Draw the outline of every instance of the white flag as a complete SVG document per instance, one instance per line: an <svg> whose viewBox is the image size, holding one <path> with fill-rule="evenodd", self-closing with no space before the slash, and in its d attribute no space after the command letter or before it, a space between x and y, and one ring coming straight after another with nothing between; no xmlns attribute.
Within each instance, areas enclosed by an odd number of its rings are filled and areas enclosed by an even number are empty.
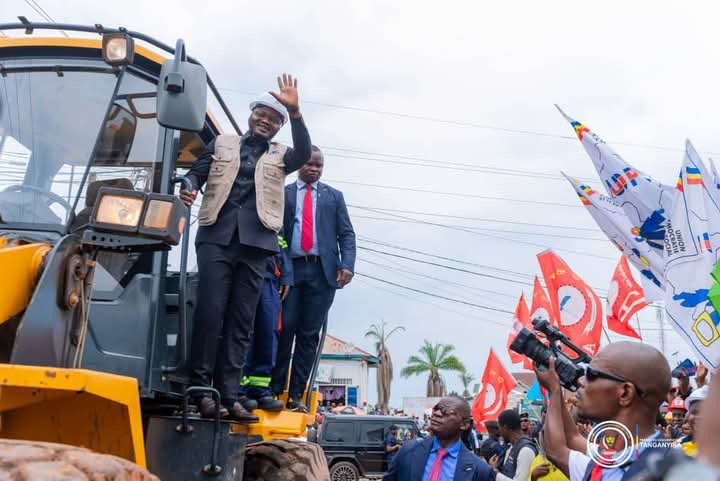
<svg viewBox="0 0 720 481"><path fill-rule="evenodd" d="M568 116L557 106L560 112L570 123L592 161L609 195L615 199L626 213L638 236L661 256L662 254L666 219L672 210L674 195L672 187L659 183L630 165L598 136L584 125Z"/></svg>
<svg viewBox="0 0 720 481"><path fill-rule="evenodd" d="M701 360L709 366L716 367L720 358L720 333L718 329L720 317L710 301L708 295L715 282L711 274L717 263L720 250L720 209L713 191L712 178L691 144L687 141L685 155L678 181L675 206L667 223L667 232L665 240L666 313L675 328L694 348Z"/></svg>
<svg viewBox="0 0 720 481"><path fill-rule="evenodd" d="M713 186L717 192L720 192L720 176L718 176L718 171L717 173L716 167L712 158L709 158L711 172L712 174L712 182Z"/></svg>
<svg viewBox="0 0 720 481"><path fill-rule="evenodd" d="M663 270L664 262L662 256L639 237L634 234L634 228L621 206L613 199L598 192L563 173L563 174L573 186L582 203L603 232L641 273L641 279L646 300L651 301L662 300L664 296L664 283Z"/></svg>

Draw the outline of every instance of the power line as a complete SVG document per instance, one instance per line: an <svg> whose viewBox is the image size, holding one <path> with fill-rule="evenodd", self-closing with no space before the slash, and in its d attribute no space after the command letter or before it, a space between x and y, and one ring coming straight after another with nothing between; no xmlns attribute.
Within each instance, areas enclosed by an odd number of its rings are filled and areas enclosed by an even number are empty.
<svg viewBox="0 0 720 481"><path fill-rule="evenodd" d="M595 238L540 232L520 231L501 229L490 228L479 226L470 226L451 224L443 224L449 227L451 227L476 231L527 235L533 236L557 238L557 239L580 240L600 242L607 243L607 239ZM420 220L398 219L359 215L353 215L353 219L357 218L380 221L386 221L400 223L425 224L426 223Z"/></svg>
<svg viewBox="0 0 720 481"><path fill-rule="evenodd" d="M467 216L462 216L440 213L409 210L395 209L383 207L363 206L348 203L348 207L373 211L382 211L429 216L452 219L471 220L495 223L499 223L537 227L544 227L562 229L582 230L596 233L599 230L595 228L589 228L550 224L542 224L526 222L486 218Z"/></svg>
<svg viewBox="0 0 720 481"><path fill-rule="evenodd" d="M352 185L377 188L384 189L425 193L458 197L482 199L524 203L539 205L546 205L575 208L583 208L578 204L569 204L538 200L520 199L464 193L439 191L409 187L384 185L349 181L328 179L327 181L331 183Z"/></svg>
<svg viewBox="0 0 720 481"><path fill-rule="evenodd" d="M428 275L409 269L402 268L400 263L394 262L389 259L386 261L394 263L394 267L389 267L381 263L372 261L362 257L357 258L363 262L367 263L390 270L402 272L422 278L424 278L440 282L447 284L465 288L468 290L478 291L501 296L512 298L514 299L516 296L502 292L490 290L453 281Z"/></svg>
<svg viewBox="0 0 720 481"><path fill-rule="evenodd" d="M515 177L524 177L544 180L563 181L567 180L559 175L552 175L540 172L532 171L516 171L484 166L478 166L471 164L461 164L448 162L449 165L435 165L427 163L382 159L370 157L354 156L332 152L325 152L325 154L340 158L370 161L399 165L406 165L416 167L422 167L448 170L489 174L505 175ZM584 178L578 180L584 180L591 181L597 179L590 179ZM462 167L456 165L462 165Z"/></svg>
<svg viewBox="0 0 720 481"><path fill-rule="evenodd" d="M358 277L357 281L363 285L380 291L386 294L390 294L417 302L433 306L443 311L450 312L461 315L464 318L471 318L480 321L498 325L503 327L507 327L509 326L500 322L491 320L476 316L471 313L462 312L448 307L437 304L428 300L417 297L413 297L400 292L395 291L390 288L377 286Z"/></svg>
<svg viewBox="0 0 720 481"><path fill-rule="evenodd" d="M434 254L424 251L417 250L378 240L365 236L359 236L361 241L379 245L422 255L465 265L512 274L532 279L534 276L524 273L485 265L444 256Z"/></svg>
<svg viewBox="0 0 720 481"><path fill-rule="evenodd" d="M436 226L468 233L484 237L498 239L518 244L525 245L547 249L548 245L524 241L516 239L484 233L458 227L450 226L446 224L435 223L391 213L386 213L384 214L403 219L415 220L419 223L423 224ZM596 259L615 260L614 258L565 248L556 248L555 250L567 252L589 257Z"/></svg>
<svg viewBox="0 0 720 481"><path fill-rule="evenodd" d="M357 271L355 275L367 278L390 285L414 292L426 295L448 301L466 305L477 308L479 308L502 313L513 314L513 312L508 310L495 308L458 299L443 296L429 292L405 286L390 281L365 274Z"/></svg>
<svg viewBox="0 0 720 481"><path fill-rule="evenodd" d="M36 0L24 0L27 5L29 6L45 20L51 23L57 23L39 4ZM70 36L63 30L59 30L66 38Z"/></svg>
<svg viewBox="0 0 720 481"><path fill-rule="evenodd" d="M371 248L364 246L357 246L357 249L373 252L383 255L398 258L442 268L467 274L475 275L523 285L534 286L534 282L508 278L479 272L447 265L396 254ZM590 286L596 293L601 292L605 292L605 290ZM598 298L607 299L607 296L605 296L598 294ZM548 287L545 285L541 284L544 289Z"/></svg>
<svg viewBox="0 0 720 481"><path fill-rule="evenodd" d="M577 141L577 137L572 135L564 135L525 129L517 129L472 122L447 119L437 117L376 109L309 100L303 100L303 103L345 110L368 113L407 119L426 121L436 123L468 127L513 134L531 135L532 136L565 140ZM608 143L631 147L676 152L682 151L683 149L665 146L618 141L608 141ZM237 93L248 96L255 96L259 93L246 91L239 89L224 87L220 87L218 90ZM710 152L700 152L701 154L720 155L720 153Z"/></svg>
<svg viewBox="0 0 720 481"><path fill-rule="evenodd" d="M383 255L398 258L442 268L450 270L483 277L519 284L533 286L533 282L511 279L493 275L447 265L423 260L379 250L363 246L357 246L357 249L373 252Z"/></svg>

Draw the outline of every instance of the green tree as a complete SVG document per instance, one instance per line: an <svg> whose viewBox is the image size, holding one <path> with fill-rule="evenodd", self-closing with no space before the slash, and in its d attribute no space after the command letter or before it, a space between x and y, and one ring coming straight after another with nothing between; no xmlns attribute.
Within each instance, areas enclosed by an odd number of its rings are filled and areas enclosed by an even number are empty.
<svg viewBox="0 0 720 481"><path fill-rule="evenodd" d="M445 396L447 391L445 382L440 373L442 371L452 371L461 372L465 371L465 367L453 353L455 347L449 344L435 343L432 344L426 340L419 350L420 356L413 355L408 358L407 364L402 370L400 375L404 378L427 373L428 377L426 391L427 397L440 397Z"/></svg>
<svg viewBox="0 0 720 481"><path fill-rule="evenodd" d="M364 337L374 339L376 354L380 362L377 372L376 381L377 388L378 404L380 411L384 414L389 414L389 402L391 391L391 385L393 378L393 368L392 359L387 344L388 339L395 333L406 329L402 326L397 326L386 332L387 324L383 319L380 324L372 324Z"/></svg>
<svg viewBox="0 0 720 481"><path fill-rule="evenodd" d="M459 373L459 375L461 382L463 386L463 397L467 398L471 397L471 392L470 394L469 388L470 384L476 379L474 375L464 370Z"/></svg>

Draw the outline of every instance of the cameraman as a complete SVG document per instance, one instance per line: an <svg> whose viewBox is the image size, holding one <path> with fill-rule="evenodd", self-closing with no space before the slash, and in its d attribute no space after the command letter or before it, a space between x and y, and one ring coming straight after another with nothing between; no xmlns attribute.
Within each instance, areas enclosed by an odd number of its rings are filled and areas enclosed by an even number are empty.
<svg viewBox="0 0 720 481"><path fill-rule="evenodd" d="M671 377L669 365L661 353L649 345L632 342L617 342L604 347L592 361L578 381L577 402L577 414L594 422L615 421L624 425L633 435L638 434L642 441L658 439L662 437L655 424L657 411L670 387ZM550 392L550 399L545 429L545 445L548 456L572 481L628 481L647 466L647 456L654 451L667 451L668 447L658 448L644 448L641 443L638 453L620 467L604 468L596 463L586 454L587 448L586 440L581 436L564 404L560 379L555 369L555 358L550 358L548 370L541 370L535 365L535 371L540 384ZM619 446L621 452L634 446Z"/></svg>

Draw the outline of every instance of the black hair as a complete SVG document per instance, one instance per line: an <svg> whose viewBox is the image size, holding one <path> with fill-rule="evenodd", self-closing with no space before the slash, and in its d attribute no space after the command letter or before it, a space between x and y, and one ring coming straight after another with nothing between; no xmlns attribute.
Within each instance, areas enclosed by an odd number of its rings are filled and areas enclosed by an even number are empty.
<svg viewBox="0 0 720 481"><path fill-rule="evenodd" d="M511 431L518 431L521 429L520 420L520 415L514 410L509 409L509 410L502 411L498 417L498 422L499 426L503 426Z"/></svg>
<svg viewBox="0 0 720 481"><path fill-rule="evenodd" d="M392 432L392 431L396 431L398 430L398 426L394 424L390 426L389 430Z"/></svg>

